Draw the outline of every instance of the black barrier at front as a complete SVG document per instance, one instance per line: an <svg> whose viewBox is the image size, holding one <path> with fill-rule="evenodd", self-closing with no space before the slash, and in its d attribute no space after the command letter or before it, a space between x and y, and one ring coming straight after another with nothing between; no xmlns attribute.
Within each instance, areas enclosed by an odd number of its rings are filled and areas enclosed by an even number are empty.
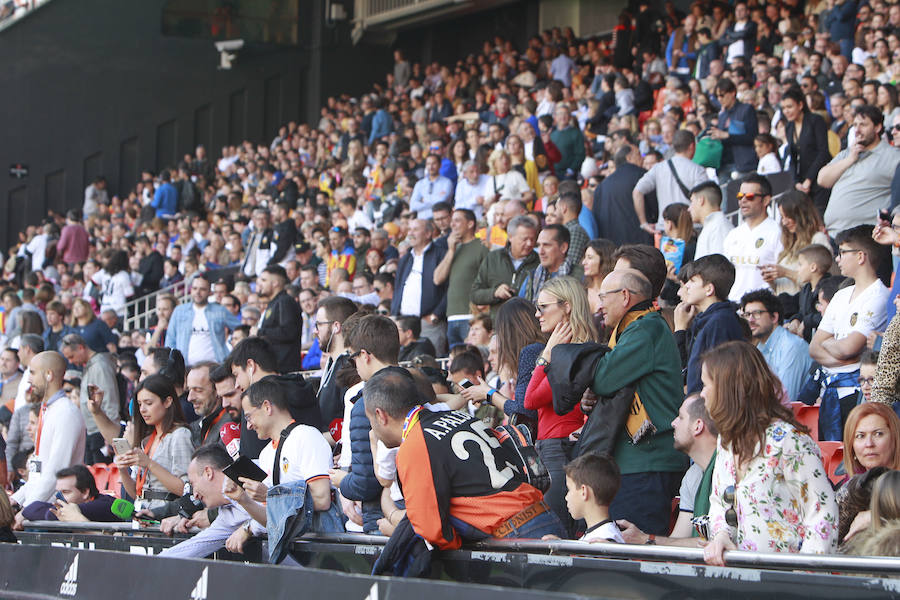
<svg viewBox="0 0 900 600"><path fill-rule="evenodd" d="M671 562L662 562L474 550L461 550L440 554L433 563L433 579L468 584L503 586L510 593L518 594L524 590L571 594L594 598L728 598L732 600L778 594L779 600L795 598L847 599L900 598L898 579L834 575L728 567L722 568ZM367 574L381 549L381 545L300 540L294 543L292 555L304 567L323 569L333 577L355 577ZM176 541L163 536L93 535L78 533L27 532L21 535L22 548L40 552L51 544L75 544L73 548L108 549L129 553L135 558L155 553ZM159 559L172 566L175 572L193 569L196 562L171 559ZM307 573L306 569L258 565L259 569L280 573L285 570ZM120 570L114 554L103 552L104 563L114 570ZM25 579L21 587L0 585L0 598L4 589L25 590L35 582ZM217 567L235 568L234 563L206 562ZM4 572L13 567L0 555ZM506 594L493 593L494 600L506 600ZM145 565L155 565L156 558L145 560ZM103 569L104 577L111 571ZM42 553L40 564L46 560ZM84 559L79 559L79 570Z"/></svg>
<svg viewBox="0 0 900 600"><path fill-rule="evenodd" d="M584 599L588 596L504 589L495 587L430 581L383 578L311 569L229 563L213 561L151 557L115 552L26 545L0 544L0 598L19 598L24 597L87 600L120 597L132 600L215 600L238 599L245 600L289 598L340 600L499 600Z"/></svg>

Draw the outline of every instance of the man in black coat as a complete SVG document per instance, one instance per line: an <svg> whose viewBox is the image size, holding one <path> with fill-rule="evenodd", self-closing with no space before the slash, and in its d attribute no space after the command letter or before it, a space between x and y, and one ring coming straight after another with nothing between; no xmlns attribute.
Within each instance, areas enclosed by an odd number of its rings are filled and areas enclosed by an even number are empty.
<svg viewBox="0 0 900 600"><path fill-rule="evenodd" d="M283 263L293 259L293 251L297 238L297 230L295 222L290 216L290 208L287 202L281 201L274 205L272 212L273 218L276 224L273 229L273 240L275 247L273 252L268 262L268 265L275 265Z"/></svg>
<svg viewBox="0 0 900 600"><path fill-rule="evenodd" d="M594 203L592 211L598 226L598 237L609 239L617 245L632 244L653 244L653 237L641 228L632 197L632 192L645 170L629 161L631 156L635 160L640 160L640 154L636 147L626 143L614 155L615 171L601 182L594 192ZM655 205L655 195L651 194L645 198L645 205Z"/></svg>
<svg viewBox="0 0 900 600"><path fill-rule="evenodd" d="M278 265L268 265L257 279L257 293L269 302L258 326L258 335L268 341L276 357L278 373L286 373L301 370L301 347L302 317L300 305L285 292L287 277L284 268Z"/></svg>
<svg viewBox="0 0 900 600"><path fill-rule="evenodd" d="M434 285L434 271L447 252L447 246L432 241L434 227L430 221L415 219L410 222L407 238L412 248L400 258L396 274L394 287L395 293L392 301L391 314L416 316L421 318L422 335L431 340L438 353L442 356L447 352L446 327L446 282L440 285Z"/></svg>
<svg viewBox="0 0 900 600"><path fill-rule="evenodd" d="M160 282L164 274L163 263L164 265L164 259L160 253L152 247L149 238L145 235L140 235L136 241L136 250L141 257L138 267L138 271L142 278L140 284L136 290L137 296L143 296L158 290Z"/></svg>

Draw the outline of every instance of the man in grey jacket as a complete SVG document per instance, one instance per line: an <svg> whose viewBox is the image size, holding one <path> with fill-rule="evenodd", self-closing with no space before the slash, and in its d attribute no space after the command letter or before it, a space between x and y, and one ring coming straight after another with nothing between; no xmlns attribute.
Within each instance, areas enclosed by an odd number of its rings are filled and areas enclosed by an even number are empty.
<svg viewBox="0 0 900 600"><path fill-rule="evenodd" d="M100 462L107 463L111 461L111 455L106 455L102 451L106 444L92 413L89 409L89 388L96 385L103 393L101 410L112 422L117 423L121 420L118 388L116 378L116 361L110 353L98 353L91 350L84 339L79 334L67 334L61 342L61 350L67 361L75 365L83 368L83 373L80 391L80 405L87 431L87 438L85 448L85 464L89 465Z"/></svg>

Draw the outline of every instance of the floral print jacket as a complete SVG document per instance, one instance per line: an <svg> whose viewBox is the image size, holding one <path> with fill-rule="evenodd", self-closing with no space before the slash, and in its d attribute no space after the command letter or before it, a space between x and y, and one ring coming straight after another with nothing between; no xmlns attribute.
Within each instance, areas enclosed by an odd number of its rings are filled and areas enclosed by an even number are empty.
<svg viewBox="0 0 900 600"><path fill-rule="evenodd" d="M767 552L833 553L837 548L838 522L838 509L834 494L822 462L818 446L809 435L800 433L790 424L776 419L767 428L764 448L750 461L745 475L738 484L735 458L729 448L724 448L719 438L714 471L709 513L711 536L725 530L740 550ZM734 501L738 527L729 527L724 516L731 506L724 501L723 494L729 486L735 486Z"/></svg>

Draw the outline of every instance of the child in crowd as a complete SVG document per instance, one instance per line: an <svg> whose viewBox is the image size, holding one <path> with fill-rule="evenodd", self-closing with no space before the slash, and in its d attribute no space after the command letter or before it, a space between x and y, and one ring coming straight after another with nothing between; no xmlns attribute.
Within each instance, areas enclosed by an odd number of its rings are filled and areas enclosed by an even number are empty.
<svg viewBox="0 0 900 600"><path fill-rule="evenodd" d="M831 250L819 244L812 244L801 249L798 254L797 277L797 282L801 287L797 297L798 311L786 320L785 328L809 342L813 332L818 326L821 320L821 314L815 309L818 301L818 289L820 282L829 277L833 262Z"/></svg>
<svg viewBox="0 0 900 600"><path fill-rule="evenodd" d="M621 477L616 463L608 456L588 453L578 457L565 466L567 493L565 497L568 509L573 519L584 519L587 526L585 533L579 540L585 542L606 542L625 543L616 524L609 516L609 506L619 489Z"/></svg>
<svg viewBox="0 0 900 600"><path fill-rule="evenodd" d="M702 387L700 356L708 350L724 342L744 339L744 332L733 304L727 300L735 279L735 266L722 254L709 254L685 265L679 275L683 283L679 294L682 300L674 310L675 336L682 358L682 366L686 368L687 393L699 393Z"/></svg>
<svg viewBox="0 0 900 600"><path fill-rule="evenodd" d="M859 384L861 396L857 402L867 402L871 401L871 397L879 354L873 351L865 351L860 358Z"/></svg>
<svg viewBox="0 0 900 600"><path fill-rule="evenodd" d="M758 134L754 140L754 148L759 160L757 169L757 173L761 175L767 175L775 173L780 173L783 169L777 153L778 143L772 135L768 134Z"/></svg>

